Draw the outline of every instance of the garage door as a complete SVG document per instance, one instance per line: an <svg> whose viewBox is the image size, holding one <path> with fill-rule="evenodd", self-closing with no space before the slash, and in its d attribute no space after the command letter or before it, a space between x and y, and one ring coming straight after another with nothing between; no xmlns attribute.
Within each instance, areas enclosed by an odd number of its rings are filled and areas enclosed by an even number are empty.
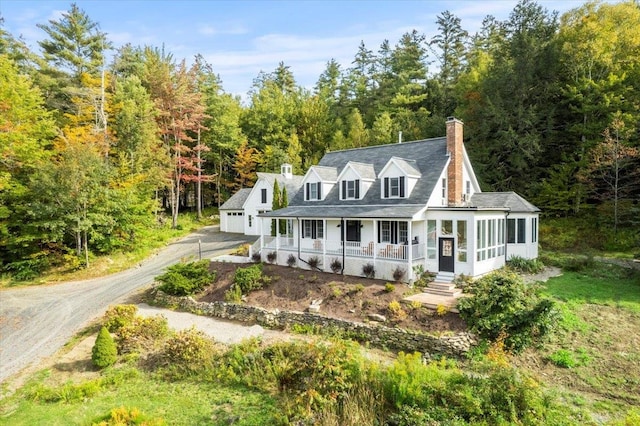
<svg viewBox="0 0 640 426"><path fill-rule="evenodd" d="M226 223L226 232L235 233L244 233L244 219L243 212L227 212Z"/></svg>

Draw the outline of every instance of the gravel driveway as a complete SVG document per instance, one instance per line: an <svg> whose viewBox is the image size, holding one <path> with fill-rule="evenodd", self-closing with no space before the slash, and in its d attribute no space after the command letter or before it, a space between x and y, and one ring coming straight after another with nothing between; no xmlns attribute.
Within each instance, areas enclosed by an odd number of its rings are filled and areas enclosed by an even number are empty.
<svg viewBox="0 0 640 426"><path fill-rule="evenodd" d="M54 285L0 290L0 384L28 366L36 365L59 350L75 333L103 314L109 305L123 302L129 294L153 282L153 278L161 273L166 267L191 256L198 257L200 239L203 257L209 258L228 253L242 243L255 241L255 237L249 237L239 234L219 233L219 226L210 226L202 229L168 246L136 267L119 273L100 278Z"/></svg>

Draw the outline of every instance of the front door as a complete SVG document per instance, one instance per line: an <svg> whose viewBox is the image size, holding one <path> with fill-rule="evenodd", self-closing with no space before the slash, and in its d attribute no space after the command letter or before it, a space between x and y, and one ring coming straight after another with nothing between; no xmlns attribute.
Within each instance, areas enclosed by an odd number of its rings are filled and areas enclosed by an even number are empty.
<svg viewBox="0 0 640 426"><path fill-rule="evenodd" d="M454 272L454 238L439 238L439 271L446 272Z"/></svg>

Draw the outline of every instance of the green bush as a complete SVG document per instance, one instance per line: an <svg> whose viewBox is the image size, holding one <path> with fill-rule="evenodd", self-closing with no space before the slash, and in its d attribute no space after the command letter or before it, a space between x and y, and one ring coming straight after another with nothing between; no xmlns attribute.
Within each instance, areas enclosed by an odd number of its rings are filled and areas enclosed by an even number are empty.
<svg viewBox="0 0 640 426"><path fill-rule="evenodd" d="M261 264L255 264L248 267L236 269L233 281L233 285L239 287L242 294L247 294L253 290L262 288L263 274L262 275L263 265Z"/></svg>
<svg viewBox="0 0 640 426"><path fill-rule="evenodd" d="M115 332L124 326L131 323L135 317L138 309L136 305L130 304L123 304L109 307L105 313L103 319L103 324L109 332Z"/></svg>
<svg viewBox="0 0 640 426"><path fill-rule="evenodd" d="M117 360L117 346L106 327L103 326L99 332L92 350L92 361L94 365L101 369L113 365Z"/></svg>
<svg viewBox="0 0 640 426"><path fill-rule="evenodd" d="M138 409L134 407L134 408L119 407L111 410L109 414L102 417L99 422L92 423L92 426L116 426L133 425L156 426L162 426L166 424L162 418L152 419L145 415Z"/></svg>
<svg viewBox="0 0 640 426"><path fill-rule="evenodd" d="M525 285L518 275L506 270L498 270L480 279L471 287L472 297L461 298L457 306L460 315L471 329L481 337L495 342L501 336L506 335L504 342L507 350L518 352L553 331L558 316L554 304L550 299L541 297L537 286Z"/></svg>
<svg viewBox="0 0 640 426"><path fill-rule="evenodd" d="M157 277L156 280L162 283L159 287L165 293L176 296L182 296L191 295L202 290L207 285L215 280L215 273L209 272L210 260L202 260L200 261L185 263L178 263L167 268L167 272Z"/></svg>
<svg viewBox="0 0 640 426"><path fill-rule="evenodd" d="M217 353L216 347L213 340L208 336L202 332L194 328L189 328L178 332L167 339L159 356L159 361L165 374L174 379L183 378L190 375L210 369Z"/></svg>
<svg viewBox="0 0 640 426"><path fill-rule="evenodd" d="M116 331L116 339L118 350L120 354L133 353L150 350L156 347L169 333L168 323L166 317L162 316L144 317L136 316L133 320Z"/></svg>
<svg viewBox="0 0 640 426"><path fill-rule="evenodd" d="M508 258L507 265L511 268L521 273L526 273L533 274L541 272L544 268L544 264L538 259L527 259L520 256L515 255Z"/></svg>

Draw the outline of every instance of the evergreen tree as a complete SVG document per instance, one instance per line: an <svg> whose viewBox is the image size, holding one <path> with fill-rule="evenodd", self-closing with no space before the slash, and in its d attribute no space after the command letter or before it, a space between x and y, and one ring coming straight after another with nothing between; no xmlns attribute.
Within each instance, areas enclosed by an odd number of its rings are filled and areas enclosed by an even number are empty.
<svg viewBox="0 0 640 426"><path fill-rule="evenodd" d="M117 361L117 347L113 338L104 325L99 332L92 350L92 361L95 366L101 369L111 366Z"/></svg>

